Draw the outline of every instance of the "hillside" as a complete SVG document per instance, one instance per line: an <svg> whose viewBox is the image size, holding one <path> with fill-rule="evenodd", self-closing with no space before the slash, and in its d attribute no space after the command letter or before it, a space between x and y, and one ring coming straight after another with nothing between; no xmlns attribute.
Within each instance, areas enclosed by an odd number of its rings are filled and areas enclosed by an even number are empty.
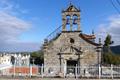
<svg viewBox="0 0 120 80"><path fill-rule="evenodd" d="M120 54L120 45L116 45L118 46L111 46L110 49L111 49L113 53L118 54Z"/></svg>

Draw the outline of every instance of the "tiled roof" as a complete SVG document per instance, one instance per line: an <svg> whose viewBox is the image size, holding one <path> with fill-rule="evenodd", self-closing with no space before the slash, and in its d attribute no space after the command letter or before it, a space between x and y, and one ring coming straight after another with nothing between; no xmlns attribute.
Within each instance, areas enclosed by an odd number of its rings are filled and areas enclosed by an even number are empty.
<svg viewBox="0 0 120 80"><path fill-rule="evenodd" d="M93 35L82 34L82 36L83 36L87 39L95 39L96 37L97 36Z"/></svg>
<svg viewBox="0 0 120 80"><path fill-rule="evenodd" d="M91 39L95 39L95 36L94 36L83 34L81 32L80 36L82 39L91 44L96 46L100 46L101 44L96 43L90 40Z"/></svg>

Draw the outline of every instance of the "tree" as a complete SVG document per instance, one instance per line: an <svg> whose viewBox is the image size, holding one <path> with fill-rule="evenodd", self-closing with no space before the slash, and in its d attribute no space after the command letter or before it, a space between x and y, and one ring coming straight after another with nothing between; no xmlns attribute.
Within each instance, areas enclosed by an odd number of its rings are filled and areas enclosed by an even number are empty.
<svg viewBox="0 0 120 80"><path fill-rule="evenodd" d="M102 59L103 63L111 64L112 63L113 55L111 50L110 49L110 45L114 42L110 39L112 39L111 35L108 34L106 37L105 42L104 40L103 51L103 55L102 53L103 59L102 57L103 61Z"/></svg>
<svg viewBox="0 0 120 80"><path fill-rule="evenodd" d="M110 45L113 44L112 38L111 35L108 34L104 42L103 50L103 54L102 54L103 56L103 60L104 64L109 64L120 65L120 55L114 54L110 49Z"/></svg>
<svg viewBox="0 0 120 80"><path fill-rule="evenodd" d="M40 51L32 52L31 55L30 63L33 64L38 65L42 65L44 61L44 57L43 52L41 49Z"/></svg>
<svg viewBox="0 0 120 80"><path fill-rule="evenodd" d="M104 62L105 64L109 64L120 65L120 55L118 55L111 53L102 54L105 56L103 56Z"/></svg>
<svg viewBox="0 0 120 80"><path fill-rule="evenodd" d="M110 53L111 52L110 47L111 43L112 45L113 43L111 35L108 34L104 42L103 49L104 52L107 53L105 52Z"/></svg>
<svg viewBox="0 0 120 80"><path fill-rule="evenodd" d="M113 45L113 41L110 39L112 39L111 35L108 34L104 42L104 46L109 47L112 43Z"/></svg>

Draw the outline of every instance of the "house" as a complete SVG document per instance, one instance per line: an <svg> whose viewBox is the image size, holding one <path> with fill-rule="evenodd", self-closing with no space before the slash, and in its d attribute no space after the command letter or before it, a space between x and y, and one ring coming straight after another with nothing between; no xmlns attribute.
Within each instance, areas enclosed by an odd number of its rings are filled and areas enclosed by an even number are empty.
<svg viewBox="0 0 120 80"><path fill-rule="evenodd" d="M5 75L9 76L7 75L21 76L27 76L34 75L38 74L38 66L31 66L30 63L30 54L22 53L1 53L0 56L0 75Z"/></svg>

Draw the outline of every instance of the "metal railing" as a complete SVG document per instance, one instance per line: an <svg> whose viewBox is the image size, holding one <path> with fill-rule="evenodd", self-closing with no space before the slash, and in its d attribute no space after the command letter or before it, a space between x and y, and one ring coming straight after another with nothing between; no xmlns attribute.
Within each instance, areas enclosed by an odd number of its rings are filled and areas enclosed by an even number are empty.
<svg viewBox="0 0 120 80"><path fill-rule="evenodd" d="M47 36L45 39L49 40L47 41L49 42L57 38L61 33L62 29L62 25L60 26Z"/></svg>
<svg viewBox="0 0 120 80"><path fill-rule="evenodd" d="M8 76L12 77L21 76L26 77L24 76L32 77L32 76L44 78L45 77L53 77L64 78L68 77L81 78L100 78L98 79L105 78L109 78L113 79L116 78L120 78L120 66L112 66L114 65L108 66L86 66L82 67L76 66L45 66L41 65L43 66L22 66L20 67L16 66L18 67L13 66L13 67L2 70L0 70L0 74L1 78L3 76Z"/></svg>
<svg viewBox="0 0 120 80"><path fill-rule="evenodd" d="M112 66L114 65L108 66L102 66L98 65L100 66L86 66L82 67L76 66L62 66L61 69L62 67L61 71L62 70L61 72L60 70L60 66L47 66L47 68L50 68L46 70L48 70L48 72L45 71L46 67L42 66L38 68L43 68L44 69L40 69L44 71L41 71L42 75L41 73L41 77L43 77L43 78L47 76L48 77L64 77L64 78L68 77L83 78L100 78L98 79L105 78L112 78L112 79L116 78L120 78L120 66Z"/></svg>

